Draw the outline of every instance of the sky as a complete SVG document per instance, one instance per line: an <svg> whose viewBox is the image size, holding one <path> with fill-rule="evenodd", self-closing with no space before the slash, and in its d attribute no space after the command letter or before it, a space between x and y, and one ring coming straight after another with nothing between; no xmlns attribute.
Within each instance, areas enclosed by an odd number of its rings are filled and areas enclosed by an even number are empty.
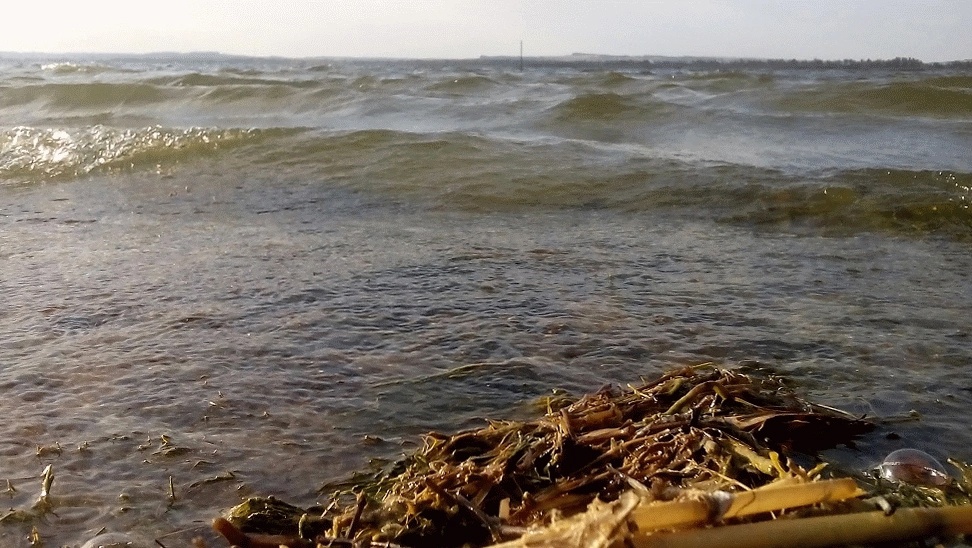
<svg viewBox="0 0 972 548"><path fill-rule="evenodd" d="M883 59L911 56L927 62L972 59L972 0L350 0L168 0L160 3L134 0L19 0L5 7L0 29L0 51L61 53L68 52L128 53L207 51L246 55L300 57L331 56L416 58L466 58L484 55L519 55L521 39L526 56L568 55L572 53L818 59Z"/></svg>

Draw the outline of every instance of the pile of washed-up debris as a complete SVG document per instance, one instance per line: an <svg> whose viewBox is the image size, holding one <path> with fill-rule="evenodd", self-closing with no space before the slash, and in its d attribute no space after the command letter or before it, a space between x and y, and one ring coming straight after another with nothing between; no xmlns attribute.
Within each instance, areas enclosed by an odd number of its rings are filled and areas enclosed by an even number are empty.
<svg viewBox="0 0 972 548"><path fill-rule="evenodd" d="M781 378L771 375L752 375L702 364L671 372L652 381L622 389L605 389L572 402L550 402L546 415L529 422L491 421L484 427L451 435L427 434L423 447L390 470L333 495L330 505L301 509L271 498L248 499L213 525L232 545L254 548L342 546L350 547L549 546L821 546L901 541L972 532L972 509L965 467L958 463L960 479L953 479L923 452L904 453L884 467L888 479L906 482L885 482L880 475L827 479L816 452L848 442L875 427L871 422L797 397Z"/></svg>

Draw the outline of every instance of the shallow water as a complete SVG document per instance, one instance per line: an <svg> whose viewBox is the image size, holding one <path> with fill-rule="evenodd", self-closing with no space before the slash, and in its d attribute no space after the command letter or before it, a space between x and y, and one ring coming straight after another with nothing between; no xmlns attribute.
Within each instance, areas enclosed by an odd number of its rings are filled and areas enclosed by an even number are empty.
<svg viewBox="0 0 972 548"><path fill-rule="evenodd" d="M51 545L77 546L101 529L135 532L175 546L204 531L209 520L247 494L273 494L303 505L315 501L319 486L411 449L422 432L477 426L483 417L529 417L532 401L556 388L580 394L691 362L753 363L787 376L812 399L862 414L921 417L889 426L833 456L844 466L876 466L890 449L913 445L941 458L972 459L966 414L972 395L971 253L972 122L967 74L792 71L603 70L559 65L516 69L466 63L110 58L94 63L6 59L0 74L0 335L0 480L10 479L9 507L28 508L39 492L41 470L53 464L56 517L0 524L1 542L19 546L33 525Z"/></svg>

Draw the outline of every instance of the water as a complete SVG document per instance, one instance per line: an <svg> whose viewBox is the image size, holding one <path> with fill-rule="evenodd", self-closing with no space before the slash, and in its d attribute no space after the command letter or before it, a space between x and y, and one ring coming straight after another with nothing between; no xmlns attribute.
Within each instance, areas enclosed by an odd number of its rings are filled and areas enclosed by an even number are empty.
<svg viewBox="0 0 972 548"><path fill-rule="evenodd" d="M0 57L0 391L0 491L7 478L16 490L2 494L9 508L29 508L39 492L41 470L53 464L56 516L0 522L0 544L21 546L33 525L50 545L78 546L101 530L132 532L176 547L205 532L209 520L247 494L273 494L299 504L312 504L321 485L409 451L422 432L478 426L483 417L527 417L535 399L557 387L577 394L659 373L675 365L712 361L729 366L754 361L791 378L800 391L818 401L868 415L921 417L892 425L833 456L846 466L873 466L893 447L916 446L939 458L972 459L967 410L972 402L972 210L972 76L956 67L897 72L886 67L708 67L580 62L528 62L525 71L503 62L300 60L193 56L54 58Z"/></svg>

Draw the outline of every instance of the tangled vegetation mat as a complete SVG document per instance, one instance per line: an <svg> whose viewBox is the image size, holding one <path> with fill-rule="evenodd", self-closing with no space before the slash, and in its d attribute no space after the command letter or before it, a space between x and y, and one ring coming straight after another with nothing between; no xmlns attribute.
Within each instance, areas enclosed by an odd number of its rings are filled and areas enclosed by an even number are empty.
<svg viewBox="0 0 972 548"><path fill-rule="evenodd" d="M248 499L213 524L231 544L242 548L391 547L447 547L500 545L510 547L569 546L821 546L901 541L972 532L968 468L957 462L960 479L922 482L928 475L921 462L895 463L916 484L886 482L876 475L823 480L824 463L815 456L820 450L846 443L875 427L870 421L800 399L779 376L752 376L703 364L670 372L657 379L621 389L607 388L572 402L549 400L546 414L532 422L490 421L482 428L449 435L428 433L422 448L380 475L357 478L349 488L336 492L325 506L300 509L271 497Z"/></svg>

